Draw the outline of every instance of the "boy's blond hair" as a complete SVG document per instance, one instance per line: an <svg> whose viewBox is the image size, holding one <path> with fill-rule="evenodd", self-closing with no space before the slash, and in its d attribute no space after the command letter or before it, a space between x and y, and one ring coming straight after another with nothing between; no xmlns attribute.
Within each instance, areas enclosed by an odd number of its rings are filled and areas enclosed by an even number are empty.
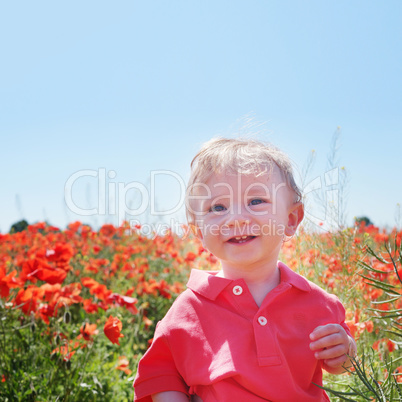
<svg viewBox="0 0 402 402"><path fill-rule="evenodd" d="M187 188L186 197L186 213L189 224L194 224L194 215L189 204L189 199L193 194L196 183L204 183L214 174L218 174L225 172L232 174L253 174L257 176L266 173L271 173L275 165L279 168L290 189L294 190L296 203L302 201L302 193L295 181L291 162L288 156L280 150L271 144L251 139L231 139L218 137L210 140L204 144L191 162L191 173Z"/></svg>

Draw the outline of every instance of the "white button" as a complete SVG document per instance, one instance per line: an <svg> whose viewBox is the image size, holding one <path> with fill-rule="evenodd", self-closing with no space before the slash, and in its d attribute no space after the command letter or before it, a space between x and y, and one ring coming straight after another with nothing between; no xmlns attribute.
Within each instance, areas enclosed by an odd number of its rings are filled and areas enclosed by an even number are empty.
<svg viewBox="0 0 402 402"><path fill-rule="evenodd" d="M258 316L258 321L261 326L265 326L267 324L267 320L264 316L260 316L259 318Z"/></svg>
<svg viewBox="0 0 402 402"><path fill-rule="evenodd" d="M243 292L243 290L241 286L237 285L238 286L234 286L233 289L233 293L236 295L241 295Z"/></svg>

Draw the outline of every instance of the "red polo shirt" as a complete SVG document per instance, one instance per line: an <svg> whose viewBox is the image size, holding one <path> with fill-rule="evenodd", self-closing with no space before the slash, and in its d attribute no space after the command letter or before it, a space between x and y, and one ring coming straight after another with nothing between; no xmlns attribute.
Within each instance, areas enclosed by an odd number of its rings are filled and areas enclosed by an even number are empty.
<svg viewBox="0 0 402 402"><path fill-rule="evenodd" d="M138 370L134 383L135 401L150 402L152 394L164 391L179 391L200 396L204 402L263 401L329 401L328 395L312 383L322 385L322 373L321 362L316 359L309 347L310 342L309 335L317 326L333 323L341 324L350 336L349 329L344 322L345 312L340 300L291 270L285 264L278 262L281 275L280 284L267 295L261 306L257 306L243 279L231 280L214 276L216 272L192 270L187 290L180 295L162 321L158 323L152 344L139 363Z"/></svg>

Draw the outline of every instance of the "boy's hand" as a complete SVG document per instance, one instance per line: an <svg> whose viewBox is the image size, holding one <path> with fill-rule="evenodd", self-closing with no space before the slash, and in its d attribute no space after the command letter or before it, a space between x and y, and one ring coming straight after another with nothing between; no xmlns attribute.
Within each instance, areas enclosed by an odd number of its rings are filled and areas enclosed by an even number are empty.
<svg viewBox="0 0 402 402"><path fill-rule="evenodd" d="M351 365L348 354L353 356L355 354L356 346L354 340L348 336L346 332L342 326L338 324L329 324L317 327L310 335L311 342L310 345L310 349L315 352L315 357L320 360L324 360L324 368L329 372L333 374L339 374L345 371L343 367L347 362L347 366Z"/></svg>

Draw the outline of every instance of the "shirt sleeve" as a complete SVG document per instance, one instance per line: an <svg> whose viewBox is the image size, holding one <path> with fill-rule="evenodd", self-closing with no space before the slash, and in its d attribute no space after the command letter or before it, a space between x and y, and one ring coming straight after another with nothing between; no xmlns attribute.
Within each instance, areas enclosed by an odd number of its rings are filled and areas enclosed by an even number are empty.
<svg viewBox="0 0 402 402"><path fill-rule="evenodd" d="M151 346L140 360L136 376L134 382L134 401L147 402L152 402L151 395L157 393L167 391L178 391L189 395L189 388L181 376L177 369L171 349L167 339L162 330L160 323L158 323Z"/></svg>

